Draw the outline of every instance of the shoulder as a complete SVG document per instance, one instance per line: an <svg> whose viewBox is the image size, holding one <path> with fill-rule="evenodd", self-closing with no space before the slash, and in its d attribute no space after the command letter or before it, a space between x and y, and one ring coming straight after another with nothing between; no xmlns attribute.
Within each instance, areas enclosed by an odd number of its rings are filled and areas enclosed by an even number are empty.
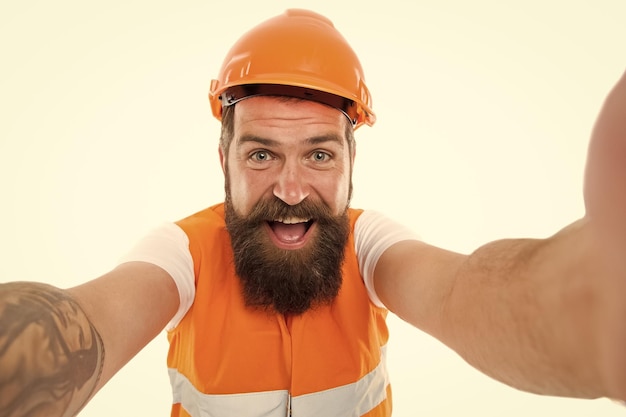
<svg viewBox="0 0 626 417"><path fill-rule="evenodd" d="M178 225L183 228L188 227L206 225L217 223L218 224L224 224L224 203L219 203L199 211L175 222Z"/></svg>
<svg viewBox="0 0 626 417"><path fill-rule="evenodd" d="M381 212L374 210L360 210L359 216L355 221L355 245L359 246L359 243L387 241L394 243L403 240L420 240L419 235L412 229L394 220Z"/></svg>

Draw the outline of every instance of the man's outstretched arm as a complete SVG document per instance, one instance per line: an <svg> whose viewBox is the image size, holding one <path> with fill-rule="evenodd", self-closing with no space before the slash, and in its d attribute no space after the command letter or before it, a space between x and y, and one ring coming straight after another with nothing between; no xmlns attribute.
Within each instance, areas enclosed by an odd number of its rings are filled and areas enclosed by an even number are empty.
<svg viewBox="0 0 626 417"><path fill-rule="evenodd" d="M39 416L71 416L77 414L99 388L107 381L144 346L158 334L173 315L178 305L178 293L170 276L164 270L149 264L135 262L122 265L102 277L71 289L64 290L45 284L30 282L13 282L0 285L0 417Z"/></svg>
<svg viewBox="0 0 626 417"><path fill-rule="evenodd" d="M0 285L0 371L0 416L55 415L64 415L65 410L79 410L95 390L101 376L104 359L104 348L101 336L85 315L81 307L64 291L44 284L17 282Z"/></svg>
<svg viewBox="0 0 626 417"><path fill-rule="evenodd" d="M389 309L408 322L438 338L483 372L520 389L543 394L589 398L606 397L626 400L626 302L626 166L626 74L617 84L607 99L596 124L590 144L585 182L586 216L546 239L507 239L486 244L469 255L456 254L415 241L399 242L382 255L375 270L375 286L379 296Z"/></svg>
<svg viewBox="0 0 626 417"><path fill-rule="evenodd" d="M617 396L609 388L601 363L601 344L613 337L597 320L607 306L603 302L602 289L592 272L596 260L585 221L578 221L548 239L506 239L486 244L468 256L451 253L417 242L400 242L383 255L377 275L377 291L390 310L417 327L433 335L458 353L473 366L494 378L516 388L540 394L586 398ZM410 256L422 265L411 269L417 276L397 264L399 257L406 259Z"/></svg>

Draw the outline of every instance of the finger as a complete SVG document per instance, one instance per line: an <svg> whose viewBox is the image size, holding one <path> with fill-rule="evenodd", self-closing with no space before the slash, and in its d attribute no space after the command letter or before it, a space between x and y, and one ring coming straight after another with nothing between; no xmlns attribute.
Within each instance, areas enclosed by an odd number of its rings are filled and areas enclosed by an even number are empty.
<svg viewBox="0 0 626 417"><path fill-rule="evenodd" d="M602 225L602 229L616 237L623 236L626 240L626 73L624 73L606 99L594 127L589 147L585 178L585 203L588 217Z"/></svg>

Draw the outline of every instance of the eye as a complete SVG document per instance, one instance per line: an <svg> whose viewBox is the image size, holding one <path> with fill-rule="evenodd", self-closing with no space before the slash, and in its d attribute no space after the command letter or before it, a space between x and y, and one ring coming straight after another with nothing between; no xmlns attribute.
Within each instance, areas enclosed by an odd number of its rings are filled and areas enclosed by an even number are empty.
<svg viewBox="0 0 626 417"><path fill-rule="evenodd" d="M262 150L261 150L253 152L250 156L250 159L255 162L263 162L268 161L272 159L271 155L269 152Z"/></svg>
<svg viewBox="0 0 626 417"><path fill-rule="evenodd" d="M313 161L318 162L326 162L330 160L331 159L331 155L325 152L321 151L316 151L312 153L311 158Z"/></svg>

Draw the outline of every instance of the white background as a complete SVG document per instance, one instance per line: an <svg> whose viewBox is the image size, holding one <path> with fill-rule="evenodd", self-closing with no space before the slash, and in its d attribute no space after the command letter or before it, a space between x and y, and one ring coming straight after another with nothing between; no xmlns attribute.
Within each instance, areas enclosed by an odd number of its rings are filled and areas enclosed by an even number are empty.
<svg viewBox="0 0 626 417"><path fill-rule="evenodd" d="M359 128L353 206L379 209L414 228L428 242L465 253L490 240L507 237L546 237L583 214L581 192L587 139L602 100L626 66L626 4L623 0L435 1L386 1L341 0L251 2L114 0L103 2L26 0L0 3L0 281L37 280L65 287L93 278L115 266L117 260L142 234L163 221L178 219L223 199L223 184L216 151L220 124L211 117L206 93L228 48L248 28L291 7L311 8L331 18L361 57L379 121L374 128ZM393 384L396 416L438 415L527 416L625 416L626 410L606 400L588 401L542 397L519 392L479 374L441 344L392 317L389 365ZM112 380L80 416L168 416L171 399L165 366L166 342L162 334Z"/></svg>

